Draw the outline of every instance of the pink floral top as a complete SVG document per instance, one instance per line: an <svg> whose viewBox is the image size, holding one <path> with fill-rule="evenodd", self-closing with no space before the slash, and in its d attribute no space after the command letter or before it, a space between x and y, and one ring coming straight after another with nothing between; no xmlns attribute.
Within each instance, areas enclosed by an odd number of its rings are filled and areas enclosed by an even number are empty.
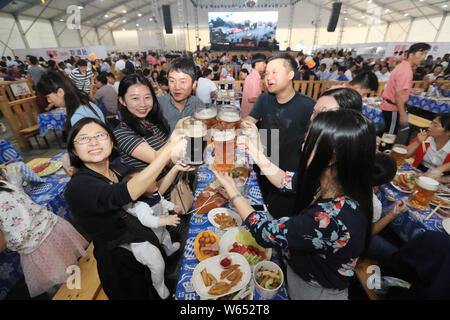
<svg viewBox="0 0 450 320"><path fill-rule="evenodd" d="M57 216L44 207L34 203L24 191L3 180L7 188L12 189L12 192L0 191L0 229L5 237L7 249L21 253L28 254L37 249L52 231L57 221Z"/></svg>

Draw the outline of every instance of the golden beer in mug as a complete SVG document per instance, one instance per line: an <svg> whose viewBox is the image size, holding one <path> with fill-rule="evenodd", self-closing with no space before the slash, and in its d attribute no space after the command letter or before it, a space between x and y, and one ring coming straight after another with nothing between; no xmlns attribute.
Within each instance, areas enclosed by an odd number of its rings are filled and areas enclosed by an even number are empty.
<svg viewBox="0 0 450 320"><path fill-rule="evenodd" d="M196 106L194 116L195 119L204 122L207 127L208 130L215 126L217 123L217 107L213 106L209 107L210 106Z"/></svg>
<svg viewBox="0 0 450 320"><path fill-rule="evenodd" d="M424 176L420 176L420 177L416 179L416 184L413 190L408 199L410 205L418 209L422 210L426 210L434 195L438 189L439 185L439 182L429 177Z"/></svg>
<svg viewBox="0 0 450 320"><path fill-rule="evenodd" d="M398 169L403 163L407 155L407 149L405 146L399 145L394 145L394 146L391 150L390 155L395 158L397 166Z"/></svg>
<svg viewBox="0 0 450 320"><path fill-rule="evenodd" d="M230 105L229 106L221 107L218 113L217 120L218 118L218 127L220 130L237 129L240 127L241 121L239 110L235 107Z"/></svg>
<svg viewBox="0 0 450 320"><path fill-rule="evenodd" d="M227 130L223 130L213 129L213 163L214 169L220 172L227 172L232 170L235 168L236 156L236 134L234 129Z"/></svg>

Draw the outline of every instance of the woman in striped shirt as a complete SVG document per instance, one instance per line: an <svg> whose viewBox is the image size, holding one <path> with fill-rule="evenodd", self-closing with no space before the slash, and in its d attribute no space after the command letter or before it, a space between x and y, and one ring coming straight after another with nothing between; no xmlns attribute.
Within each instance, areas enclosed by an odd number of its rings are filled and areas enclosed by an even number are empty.
<svg viewBox="0 0 450 320"><path fill-rule="evenodd" d="M166 119L163 117L161 109L151 84L143 75L137 74L131 74L122 79L119 86L119 109L122 119L121 123L114 128L114 134L118 144L122 158L127 165L138 169L144 168L156 158L159 153L161 153L169 138L169 126ZM163 174L168 176L164 181L164 185L159 185L160 194L164 194L172 183L180 170L187 171L185 170L193 171L192 167L183 167L179 165L175 165L170 170L166 170Z"/></svg>

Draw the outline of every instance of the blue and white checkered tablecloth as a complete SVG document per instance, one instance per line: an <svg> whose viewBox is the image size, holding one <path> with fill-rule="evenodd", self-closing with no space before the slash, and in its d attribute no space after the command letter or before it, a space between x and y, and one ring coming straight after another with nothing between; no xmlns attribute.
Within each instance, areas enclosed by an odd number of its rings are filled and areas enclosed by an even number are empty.
<svg viewBox="0 0 450 320"><path fill-rule="evenodd" d="M66 109L62 108L57 108L48 112L39 114L38 117L38 122L40 130L40 135L45 135L48 130L64 130L67 117L66 113Z"/></svg>
<svg viewBox="0 0 450 320"><path fill-rule="evenodd" d="M376 128L378 129L381 124L384 124L384 119L381 108L371 104L367 103L363 103L362 113L370 119L372 120Z"/></svg>
<svg viewBox="0 0 450 320"><path fill-rule="evenodd" d="M208 221L207 214L196 214L191 217L187 238L184 250L179 280L177 286L175 300L201 300L200 296L195 291L191 279L194 269L199 262L194 252L194 242L196 237L201 231L210 230L217 234L220 238L224 233L224 231L216 228ZM201 192L215 179L214 175L208 167L212 164L210 162L199 167L197 174L197 186L194 195L196 200ZM248 193L263 204L263 200L255 174L250 164L251 172L248 182ZM287 291L284 284L273 300L288 300ZM258 293L254 290L253 300L262 300ZM272 261L278 262L276 254L272 254ZM257 204L251 200L248 200L250 204Z"/></svg>
<svg viewBox="0 0 450 320"><path fill-rule="evenodd" d="M44 182L38 183L31 183L24 189L33 201L40 205L45 205L47 209L59 216L69 221L71 221L70 211L64 199L64 189L70 178L64 172L62 168L57 172L47 177L43 177ZM18 253L6 249L5 251L0 253L0 300L4 299L12 287L13 287L23 274L20 262L20 257ZM67 151L65 151L50 159L54 161L61 161L62 155Z"/></svg>
<svg viewBox="0 0 450 320"><path fill-rule="evenodd" d="M19 152L12 146L10 142L6 140L0 140L0 164L5 163L12 161L23 161L23 159Z"/></svg>
<svg viewBox="0 0 450 320"><path fill-rule="evenodd" d="M442 225L442 222L445 217L437 213L436 213L427 220L425 219L435 207L433 206L426 210L422 211L408 206L408 210L391 222L390 227L405 241L409 241L418 234L428 230L431 231L436 231L445 232ZM380 186L380 187L377 195L383 206L383 216L387 213L394 202L387 200L386 196L388 195L393 198L398 200L402 199L406 201L409 195L408 193L405 193L398 190L390 184ZM400 167L399 171L413 171L421 173L422 172L406 162Z"/></svg>
<svg viewBox="0 0 450 320"><path fill-rule="evenodd" d="M419 95L410 94L409 97L408 101L405 103L408 105L420 108L424 110L430 111L435 113L450 112L450 101L442 101L435 99L427 97L423 97Z"/></svg>

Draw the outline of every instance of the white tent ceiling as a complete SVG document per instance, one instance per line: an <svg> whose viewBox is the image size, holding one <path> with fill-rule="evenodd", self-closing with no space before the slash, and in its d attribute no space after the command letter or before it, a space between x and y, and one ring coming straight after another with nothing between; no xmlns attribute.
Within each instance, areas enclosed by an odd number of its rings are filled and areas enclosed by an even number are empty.
<svg viewBox="0 0 450 320"><path fill-rule="evenodd" d="M83 0L78 1L70 0L45 0L43 5L42 0L13 0L1 9L2 12L34 18L41 18L53 21L64 21L68 16L66 12L67 7L74 4L83 7L81 14L82 24L89 27L105 27L116 30L120 28L134 26L137 22L144 28L154 22L154 17L159 15L152 12L152 0L97 0L93 1ZM370 16L378 15L382 23L398 22L404 20L445 15L450 8L450 0L399 0L395 1L389 0L342 0L341 17L356 20L364 21ZM197 6L213 10L222 9L237 9L250 10L244 6L249 0L186 0ZM256 8L276 8L298 3L302 1L329 9L335 1L321 0L254 0ZM177 4L177 0L156 0L159 9L162 4Z"/></svg>

